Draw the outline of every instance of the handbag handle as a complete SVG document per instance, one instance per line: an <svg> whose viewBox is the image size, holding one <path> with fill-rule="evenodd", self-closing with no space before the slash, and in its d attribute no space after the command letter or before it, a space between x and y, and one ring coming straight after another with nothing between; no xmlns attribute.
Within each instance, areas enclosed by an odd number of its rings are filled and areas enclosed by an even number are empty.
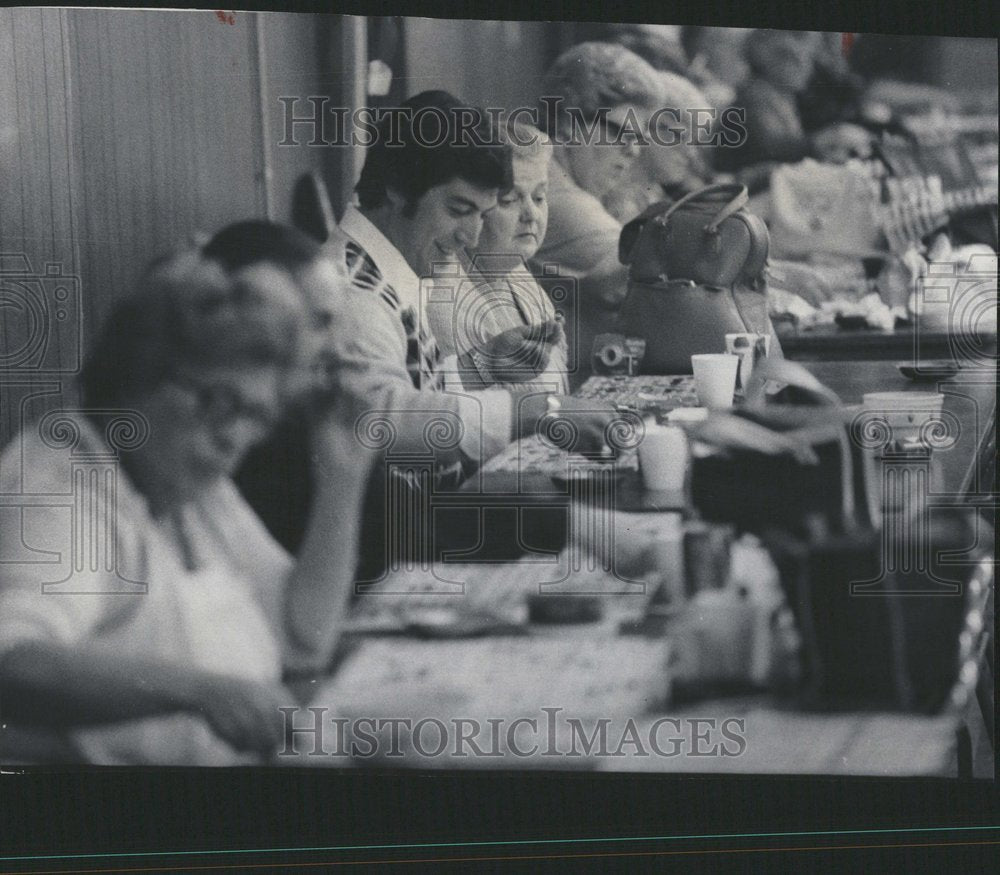
<svg viewBox="0 0 1000 875"><path fill-rule="evenodd" d="M681 207L710 194L727 193L733 195L730 199L703 229L708 233L715 233L724 220L738 211L749 202L748 188L738 183L716 183L688 193L673 203L665 202L654 203L648 207L638 216L630 221L622 228L619 245L619 261L623 264L630 264L632 250L639 238L642 228L651 219L664 226L672 214Z"/></svg>
<svg viewBox="0 0 1000 875"><path fill-rule="evenodd" d="M672 204L658 218L664 225L671 215L681 207L706 195L712 194L727 193L734 195L722 208L705 227L705 232L714 233L723 221L748 203L749 197L746 187L737 183L717 183L687 194Z"/></svg>

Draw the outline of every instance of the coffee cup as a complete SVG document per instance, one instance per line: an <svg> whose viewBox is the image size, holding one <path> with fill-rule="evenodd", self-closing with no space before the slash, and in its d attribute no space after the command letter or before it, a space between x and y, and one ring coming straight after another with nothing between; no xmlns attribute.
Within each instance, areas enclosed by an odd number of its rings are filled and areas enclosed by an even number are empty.
<svg viewBox="0 0 1000 875"><path fill-rule="evenodd" d="M736 377L741 357L728 353L710 354L696 354L691 357L696 390L702 405L711 409L722 409L732 407L736 384Z"/></svg>

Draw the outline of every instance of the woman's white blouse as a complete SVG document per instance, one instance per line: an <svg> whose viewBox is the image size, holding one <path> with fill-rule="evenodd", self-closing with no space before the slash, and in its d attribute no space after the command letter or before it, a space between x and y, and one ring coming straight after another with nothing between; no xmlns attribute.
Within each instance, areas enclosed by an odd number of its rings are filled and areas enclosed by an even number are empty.
<svg viewBox="0 0 1000 875"><path fill-rule="evenodd" d="M12 441L0 458L0 494L27 496L23 507L0 507L0 656L23 642L54 641L71 647L104 649L123 659L152 659L251 680L278 682L282 671L281 619L285 582L292 565L289 555L274 541L229 480L221 480L168 520L151 517L144 497L132 486L120 463L104 464L98 481L78 473L91 466L86 457L108 452L103 440L90 421L79 417L80 439L72 450L51 448L32 426ZM180 714L90 728L74 733L74 740L89 761L107 764L225 765L252 761L219 739L199 716Z"/></svg>

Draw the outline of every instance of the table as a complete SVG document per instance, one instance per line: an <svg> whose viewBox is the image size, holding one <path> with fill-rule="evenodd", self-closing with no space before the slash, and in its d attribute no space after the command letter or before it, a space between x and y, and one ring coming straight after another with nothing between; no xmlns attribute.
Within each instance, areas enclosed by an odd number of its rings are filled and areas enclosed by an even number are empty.
<svg viewBox="0 0 1000 875"><path fill-rule="evenodd" d="M436 768L579 769L684 773L766 773L852 775L952 775L959 752L956 735L971 700L974 678L962 677L945 712L934 716L872 712L817 714L797 710L794 701L753 690L689 703L672 700L672 638L617 634L621 624L642 614L650 594L644 580L623 580L603 564L566 552L527 557L512 563L439 563L398 570L358 600L350 651L336 676L316 683L312 706L330 709L353 726L358 719L410 721L396 745L359 759L367 766ZM952 446L935 452L935 494L944 501L996 501L991 486L980 479L977 462L995 417L995 374L968 372L939 384L958 429ZM927 387L904 379L894 362L810 363L806 367L848 404L858 404L863 393L874 390L926 391ZM602 593L607 596L603 621L580 626L548 627L524 624L525 596L548 587L550 591ZM511 625L497 634L450 640L435 638L435 618L454 610L485 611ZM616 535L626 536L667 516L666 514L615 514ZM496 746L480 733L473 738L487 755L469 756L476 748L460 740L462 729L483 728L499 720ZM415 725L433 719L445 724L449 744L436 753L436 727L421 744ZM514 447L489 465L496 471L524 470L525 454ZM982 593L992 592L992 565L979 565ZM502 731L519 722L520 735L506 736ZM603 724L609 736L603 751L598 731ZM332 756L322 762L342 766L345 761ZM552 460L543 452L540 457L543 469Z"/></svg>
<svg viewBox="0 0 1000 875"><path fill-rule="evenodd" d="M950 360L954 357L955 341L951 334L944 332L922 332L917 337L912 328L901 328L887 331L878 329L841 329L835 326L822 326L807 330L786 329L778 332L783 354L790 359L800 361L857 361L902 360L917 361ZM996 336L983 349L989 354L996 354Z"/></svg>

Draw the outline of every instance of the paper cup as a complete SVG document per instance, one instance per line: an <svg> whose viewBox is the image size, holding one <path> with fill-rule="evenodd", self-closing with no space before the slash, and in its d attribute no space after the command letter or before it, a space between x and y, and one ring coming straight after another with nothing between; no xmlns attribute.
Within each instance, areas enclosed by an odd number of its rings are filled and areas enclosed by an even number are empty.
<svg viewBox="0 0 1000 875"><path fill-rule="evenodd" d="M728 408L732 406L740 357L727 353L718 354L696 354L691 357L696 390L702 405L711 409Z"/></svg>
<svg viewBox="0 0 1000 875"><path fill-rule="evenodd" d="M641 472L646 489L652 491L680 491L684 489L688 460L688 449L686 433L681 429L671 426L649 425L646 429L638 450Z"/></svg>

